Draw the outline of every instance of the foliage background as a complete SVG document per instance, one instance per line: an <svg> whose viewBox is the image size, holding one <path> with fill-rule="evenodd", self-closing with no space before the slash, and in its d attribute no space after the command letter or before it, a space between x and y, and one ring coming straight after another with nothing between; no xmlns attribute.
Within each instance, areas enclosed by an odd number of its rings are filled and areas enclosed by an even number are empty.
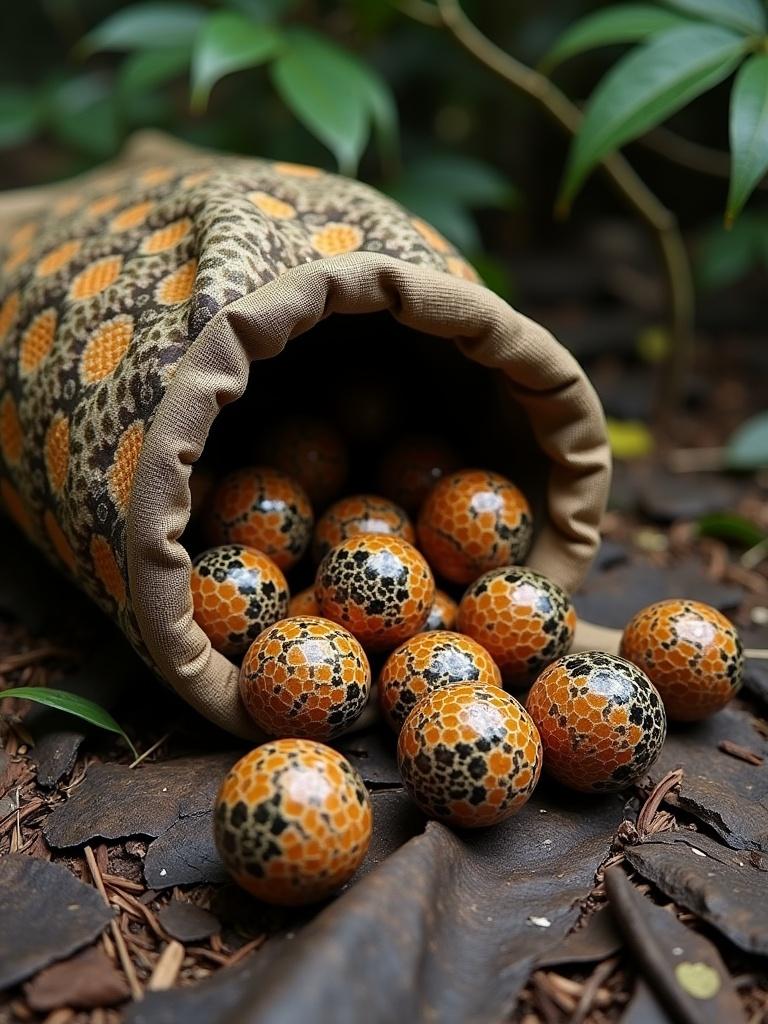
<svg viewBox="0 0 768 1024"><path fill-rule="evenodd" d="M25 4L4 4L0 18L0 187L30 185L67 176L116 154L126 136L137 127L155 126L194 142L231 151L335 167L333 148L342 167L392 194L437 225L467 253L492 287L514 300L515 285L508 261L532 246L566 243L598 218L605 220L626 211L598 174L590 178L567 223L555 222L552 213L569 142L528 99L515 93L464 53L446 33L413 21L390 0L211 0L157 5L173 15L128 45L115 48L97 33L107 18L145 5L104 0L33 0ZM699 284L710 289L763 270L768 259L768 214L764 197L757 196L729 234L720 227L728 179L680 167L641 142L627 147L634 168L679 218L696 252ZM228 75L213 85L208 104L190 102L189 66L193 34L183 28L195 7L201 20L242 16L255 26L254 40L278 31L283 39L303 32L311 45L329 45L327 78L294 83L293 103L287 101L268 43L257 65ZM568 26L589 11L616 5L580 0L560 0L551 4L468 0L464 9L500 47L535 66ZM728 146L728 87L721 84L674 116L668 125L679 135L725 153ZM562 90L582 101L626 47L608 45L567 62L553 73ZM318 105L318 86L333 95L334 76L347 54L355 61L360 85L343 74L324 123L331 128L331 150L301 116L302 88L310 107ZM358 132L364 147L359 164L339 140ZM372 89L363 126L355 120L361 92ZM233 32L229 47L248 49L248 40Z"/></svg>

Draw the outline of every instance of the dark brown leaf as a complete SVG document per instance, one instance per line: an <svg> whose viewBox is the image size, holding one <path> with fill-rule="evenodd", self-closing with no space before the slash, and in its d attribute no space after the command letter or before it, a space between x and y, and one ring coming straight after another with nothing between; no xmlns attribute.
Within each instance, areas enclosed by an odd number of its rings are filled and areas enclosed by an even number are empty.
<svg viewBox="0 0 768 1024"><path fill-rule="evenodd" d="M97 839L120 839L141 834L154 838L162 835L181 819L203 813L210 813L221 781L238 755L229 753L184 758L156 764L142 764L135 769L113 764L93 764L82 784L75 789L67 802L57 807L47 819L45 831L49 843L55 847L75 846Z"/></svg>
<svg viewBox="0 0 768 1024"><path fill-rule="evenodd" d="M626 847L625 854L628 862L645 878L652 882L669 897L709 923L745 952L768 955L768 890L765 873L753 864L749 854L728 849L707 836L688 832L661 834L635 847Z"/></svg>
<svg viewBox="0 0 768 1024"><path fill-rule="evenodd" d="M623 938L616 928L610 909L606 906L590 915L582 927L568 934L561 943L537 960L536 968L590 963L607 959L617 953L623 947Z"/></svg>
<svg viewBox="0 0 768 1024"><path fill-rule="evenodd" d="M666 911L641 894L629 881L620 866L606 870L605 879L611 908L617 924L634 955L635 960L658 999L675 1019L685 1024L739 1024L744 1018L740 1003L727 970L717 950L706 938L683 925L671 912Z"/></svg>
<svg viewBox="0 0 768 1024"><path fill-rule="evenodd" d="M632 997L624 1013L620 1019L620 1024L672 1024L672 1020L663 1007L657 1000L653 992L642 977L638 977Z"/></svg>
<svg viewBox="0 0 768 1024"><path fill-rule="evenodd" d="M23 987L26 999L32 1009L43 1012L61 1007L85 1009L115 1005L127 999L130 993L123 975L118 972L102 948L98 946L90 948L75 956L45 969Z"/></svg>
<svg viewBox="0 0 768 1024"><path fill-rule="evenodd" d="M0 891L2 895L2 927L0 931L0 989L18 983L53 962L69 955L91 942L105 929L113 916L95 889L82 883L68 870L62 866L21 854L10 854L0 860Z"/></svg>
<svg viewBox="0 0 768 1024"><path fill-rule="evenodd" d="M393 733L383 725L362 733L355 733L341 738L333 744L345 756L361 775L366 784L374 786L401 786L401 779L397 768L395 756L396 739Z"/></svg>
<svg viewBox="0 0 768 1024"><path fill-rule="evenodd" d="M727 755L718 749L721 742L727 741L750 750L763 757L768 753L768 743L753 726L752 715L737 707L729 707L703 722L687 726L678 725L670 728L662 754L649 774L654 785L669 771L682 767L684 772L679 791L668 796L667 802L694 816L709 826L730 846L736 849L768 850L768 764L754 765Z"/></svg>
<svg viewBox="0 0 768 1024"><path fill-rule="evenodd" d="M698 560L689 560L671 568L662 568L649 564L631 563L591 575L573 599L579 618L601 625L623 629L631 617L642 608L656 601L673 597L686 597L705 602L721 610L733 609L741 603L743 594L740 588L713 581L706 573L704 566Z"/></svg>
<svg viewBox="0 0 768 1024"><path fill-rule="evenodd" d="M212 913L192 902L173 899L159 910L157 917L162 927L171 937L183 942L200 941L220 931L221 926L219 921Z"/></svg>

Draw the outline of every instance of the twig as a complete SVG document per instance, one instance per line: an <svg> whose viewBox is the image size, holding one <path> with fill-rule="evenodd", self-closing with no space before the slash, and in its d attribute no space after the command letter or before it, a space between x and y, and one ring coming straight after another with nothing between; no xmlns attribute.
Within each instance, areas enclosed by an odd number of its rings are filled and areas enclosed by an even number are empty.
<svg viewBox="0 0 768 1024"><path fill-rule="evenodd" d="M396 0L396 5L398 9L412 19L430 27L438 28L442 26L442 17L437 7L425 0Z"/></svg>
<svg viewBox="0 0 768 1024"><path fill-rule="evenodd" d="M77 660L77 653L71 650L50 645L28 651L6 656L0 663L0 675L32 665L51 658L59 658L73 660Z"/></svg>
<svg viewBox="0 0 768 1024"><path fill-rule="evenodd" d="M718 749L722 752L751 765L756 766L761 766L764 762L764 757L740 745L728 740L721 740L718 745Z"/></svg>
<svg viewBox="0 0 768 1024"><path fill-rule="evenodd" d="M582 993L570 1019L568 1024L581 1024L596 1003L597 997L603 984L612 974L619 962L619 958L615 957L604 961L597 966L590 977L583 986Z"/></svg>
<svg viewBox="0 0 768 1024"><path fill-rule="evenodd" d="M694 304L692 276L688 257L676 218L644 183L620 153L612 153L603 158L601 166L625 201L639 215L656 237L665 272L669 297L671 332L674 342L670 348L669 371L663 378L667 401L676 398L692 354ZM459 0L437 0L437 8L443 25L465 50L505 82L536 101L571 137L578 133L583 117L581 111L544 75L521 62L500 48L481 32L465 14ZM400 9L423 23L432 24L431 5L406 1Z"/></svg>
<svg viewBox="0 0 768 1024"><path fill-rule="evenodd" d="M185 948L179 941L171 940L160 955L153 972L147 984L148 991L161 991L171 988L175 982L182 965L185 955Z"/></svg>
<svg viewBox="0 0 768 1024"><path fill-rule="evenodd" d="M110 926L114 942L121 965L126 976L133 1000L141 1000L143 993L136 972L127 950L124 938L115 919L111 919ZM107 906L111 906L95 856L90 846L86 844L84 851L88 866L95 885Z"/></svg>
<svg viewBox="0 0 768 1024"><path fill-rule="evenodd" d="M166 742L172 733L170 731L164 735L145 751L140 755L129 765L129 769L132 769L136 767L159 748L162 744Z"/></svg>
<svg viewBox="0 0 768 1024"><path fill-rule="evenodd" d="M712 176L727 179L731 177L731 157L728 152L704 145L681 136L667 128L659 126L637 140L648 149L676 164L687 169ZM760 180L755 187L762 190L768 188L768 180Z"/></svg>
<svg viewBox="0 0 768 1024"><path fill-rule="evenodd" d="M248 955L255 950L259 949L263 945L266 940L266 935L261 935L247 943L234 953L227 961L227 966L231 967L242 961Z"/></svg>

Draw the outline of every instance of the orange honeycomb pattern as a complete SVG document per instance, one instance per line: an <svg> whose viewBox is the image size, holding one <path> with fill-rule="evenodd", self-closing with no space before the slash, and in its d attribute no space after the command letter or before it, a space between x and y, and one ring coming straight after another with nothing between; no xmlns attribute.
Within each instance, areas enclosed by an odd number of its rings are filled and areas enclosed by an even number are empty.
<svg viewBox="0 0 768 1024"><path fill-rule="evenodd" d="M666 716L660 696L645 674L628 661L600 652L584 652L563 657L544 671L531 687L526 706L540 733L544 750L546 770L558 781L575 790L586 792L608 792L621 790L642 777L657 759L666 736Z"/></svg>
<svg viewBox="0 0 768 1024"><path fill-rule="evenodd" d="M257 208L270 217L277 219L293 219L296 215L296 209L292 204L267 193L256 191L249 194L248 198Z"/></svg>
<svg viewBox="0 0 768 1024"><path fill-rule="evenodd" d="M112 221L110 227L113 232L123 232L143 225L155 204L150 201L142 201L131 206L121 211Z"/></svg>
<svg viewBox="0 0 768 1024"><path fill-rule="evenodd" d="M371 675L367 658L360 644L347 630L321 617L299 616L285 619L268 628L255 640L246 653L240 672L240 694L246 709L258 726L268 735L323 740L333 738L356 720L364 709L370 693Z"/></svg>
<svg viewBox="0 0 768 1024"><path fill-rule="evenodd" d="M412 544L415 542L415 530L403 509L387 499L368 494L362 494L343 498L331 506L318 521L314 534L312 551L315 561L320 562L330 549L350 537L363 534L383 534L397 536Z"/></svg>
<svg viewBox="0 0 768 1024"><path fill-rule="evenodd" d="M114 372L127 350L133 335L133 318L128 315L120 315L107 321L95 331L91 335L81 357L80 375L84 384L94 384Z"/></svg>
<svg viewBox="0 0 768 1024"><path fill-rule="evenodd" d="M331 222L311 236L311 244L322 256L329 257L353 251L359 249L364 239L364 234L358 226L339 222Z"/></svg>
<svg viewBox="0 0 768 1024"><path fill-rule="evenodd" d="M458 628L486 648L500 667L505 683L511 686L524 686L547 665L568 651L572 643L576 620L575 611L565 591L547 578L528 569L511 566L488 572L471 584L460 601L458 612Z"/></svg>
<svg viewBox="0 0 768 1024"><path fill-rule="evenodd" d="M76 574L77 568L76 555L66 536L50 510L46 510L43 516L43 524L47 535L56 553L61 561L72 574Z"/></svg>
<svg viewBox="0 0 768 1024"><path fill-rule="evenodd" d="M368 794L358 773L338 752L317 742L303 739L280 739L260 746L237 762L226 777L217 800L215 815L215 839L222 860L235 881L252 895L271 904L298 905L320 901L348 882L361 864L369 846L372 827L372 813Z"/></svg>
<svg viewBox="0 0 768 1024"><path fill-rule="evenodd" d="M57 315L54 309L47 309L35 317L22 336L19 349L19 368L22 375L30 375L35 372L51 350L55 337L57 325Z"/></svg>
<svg viewBox="0 0 768 1024"><path fill-rule="evenodd" d="M133 482L141 451L144 435L144 428L142 423L137 422L133 424L123 433L118 442L115 450L113 463L108 476L110 493L116 506L122 510L126 509L130 498Z"/></svg>
<svg viewBox="0 0 768 1024"><path fill-rule="evenodd" d="M321 614L351 631L367 650L382 651L393 647L423 629L434 599L435 586L431 570L421 554L409 543L398 537L380 534L363 534L348 539L330 550L319 566L315 586L315 591Z"/></svg>
<svg viewBox="0 0 768 1024"><path fill-rule="evenodd" d="M315 594L314 586L305 589L290 598L288 606L288 616L318 616L320 609Z"/></svg>
<svg viewBox="0 0 768 1024"><path fill-rule="evenodd" d="M10 293L0 306L0 345L4 342L15 322L19 313L20 301L19 291L15 291Z"/></svg>
<svg viewBox="0 0 768 1024"><path fill-rule="evenodd" d="M313 522L312 508L304 491L298 484L284 473L265 467L248 467L229 474L217 486L211 499L208 527L211 541L216 544L237 543L256 548L270 556L281 569L288 569L299 560L309 544Z"/></svg>
<svg viewBox="0 0 768 1024"><path fill-rule="evenodd" d="M123 261L121 256L103 258L92 263L84 269L74 278L70 290L70 298L76 301L83 301L93 298L115 283L121 273Z"/></svg>
<svg viewBox="0 0 768 1024"><path fill-rule="evenodd" d="M443 630L452 630L456 624L458 612L458 604L444 591L437 588L432 607L424 627L424 631Z"/></svg>
<svg viewBox="0 0 768 1024"><path fill-rule="evenodd" d="M514 484L499 474L482 470L463 470L443 477L432 489L422 507L418 521L418 534L420 546L435 571L452 582L467 584L489 569L521 563L527 553L532 535L532 516L527 500Z"/></svg>
<svg viewBox="0 0 768 1024"><path fill-rule="evenodd" d="M696 721L716 712L728 703L741 687L744 656L741 641L736 629L726 617L710 606L696 601L672 599L652 604L635 615L624 629L619 653L647 674L661 695L668 717L680 721Z"/></svg>
<svg viewBox="0 0 768 1024"><path fill-rule="evenodd" d="M0 449L6 462L10 465L17 465L20 461L23 449L23 433L16 404L11 394L6 393L0 402Z"/></svg>
<svg viewBox="0 0 768 1024"><path fill-rule="evenodd" d="M348 467L346 447L340 433L329 424L313 417L301 417L297 416L279 425L268 441L269 463L292 477L303 487L312 503L316 505L324 505L341 491L347 477Z"/></svg>
<svg viewBox="0 0 768 1024"><path fill-rule="evenodd" d="M82 244L80 240L69 240L48 253L41 259L36 268L37 277L44 277L56 273L67 265L80 251Z"/></svg>
<svg viewBox="0 0 768 1024"><path fill-rule="evenodd" d="M539 779L542 761L541 741L534 722L519 702L494 685L459 684L432 692L417 704L406 720L400 733L397 750L398 764L406 789L425 814L455 826L471 828L493 825L515 814L527 802Z"/></svg>
<svg viewBox="0 0 768 1024"><path fill-rule="evenodd" d="M469 637L450 631L421 632L405 642L389 655L379 675L378 684L379 704L384 717L395 732L399 732L406 718L418 701L437 689L464 683L479 683L500 687L502 683L500 671L488 652Z"/></svg>
<svg viewBox="0 0 768 1024"><path fill-rule="evenodd" d="M54 493L60 492L66 481L69 464L69 450L70 438L69 421L66 416L59 416L54 419L46 435L45 448L45 459L48 478L51 489Z"/></svg>
<svg viewBox="0 0 768 1024"><path fill-rule="evenodd" d="M459 464L457 455L451 447L439 439L418 435L404 438L385 455L379 469L379 480L382 493L400 505L410 513L417 513L434 485L447 473L456 470Z"/></svg>
<svg viewBox="0 0 768 1024"><path fill-rule="evenodd" d="M197 265L196 261L192 260L187 263L161 281L156 290L155 296L157 301L163 305L176 305L187 301L193 294Z"/></svg>
<svg viewBox="0 0 768 1024"><path fill-rule="evenodd" d="M263 630L287 614L288 587L284 576L275 563L260 551L236 544L229 544L210 549L197 556L192 564L191 587L194 619L209 638L214 648L226 655L240 658Z"/></svg>
<svg viewBox="0 0 768 1024"><path fill-rule="evenodd" d="M106 539L100 535L96 535L91 539L90 548L91 558L95 574L106 592L118 605L124 604L126 597L126 587L123 575L118 565L111 547Z"/></svg>
<svg viewBox="0 0 768 1024"><path fill-rule="evenodd" d="M154 254L162 252L175 246L191 232L194 222L188 217L183 217L151 233L142 244L142 252L149 254Z"/></svg>

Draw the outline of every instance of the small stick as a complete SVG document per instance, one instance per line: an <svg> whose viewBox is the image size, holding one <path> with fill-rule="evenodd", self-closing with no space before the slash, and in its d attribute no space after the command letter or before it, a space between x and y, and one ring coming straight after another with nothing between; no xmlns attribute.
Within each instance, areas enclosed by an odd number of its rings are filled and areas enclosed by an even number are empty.
<svg viewBox="0 0 768 1024"><path fill-rule="evenodd" d="M134 769L148 757L158 749L161 745L167 741L171 734L170 730L139 756L129 765L129 769Z"/></svg>
<svg viewBox="0 0 768 1024"><path fill-rule="evenodd" d="M71 650L49 645L34 650L6 656L0 663L0 675L36 664L49 658L64 658L77 660L77 653Z"/></svg>
<svg viewBox="0 0 768 1024"><path fill-rule="evenodd" d="M126 878L106 872L102 872L102 878L106 885L110 887L123 890L130 893L144 894L145 887L138 883Z"/></svg>
<svg viewBox="0 0 768 1024"><path fill-rule="evenodd" d="M161 991L171 988L175 982L182 965L185 955L185 948L179 941L171 940L162 952L156 964L153 972L147 984L148 991Z"/></svg>
<svg viewBox="0 0 768 1024"><path fill-rule="evenodd" d="M118 926L117 921L113 919L110 924L114 942L122 968L126 976L133 1000L141 1000L143 993L135 969L128 953L124 938ZM86 845L84 849L86 859L93 881L107 906L111 906L95 856L90 846Z"/></svg>
<svg viewBox="0 0 768 1024"><path fill-rule="evenodd" d="M249 954L255 950L259 949L263 945L266 940L266 935L261 935L247 943L233 954L227 961L227 966L233 966L242 961Z"/></svg>
<svg viewBox="0 0 768 1024"><path fill-rule="evenodd" d="M721 740L718 745L719 750L742 761L755 766L761 766L764 762L764 757L746 748L728 740Z"/></svg>
<svg viewBox="0 0 768 1024"><path fill-rule="evenodd" d="M615 969L619 961L618 956L605 961L597 966L590 977L585 983L578 1002L568 1024L581 1024L592 1009L595 1004L602 985L608 979Z"/></svg>

